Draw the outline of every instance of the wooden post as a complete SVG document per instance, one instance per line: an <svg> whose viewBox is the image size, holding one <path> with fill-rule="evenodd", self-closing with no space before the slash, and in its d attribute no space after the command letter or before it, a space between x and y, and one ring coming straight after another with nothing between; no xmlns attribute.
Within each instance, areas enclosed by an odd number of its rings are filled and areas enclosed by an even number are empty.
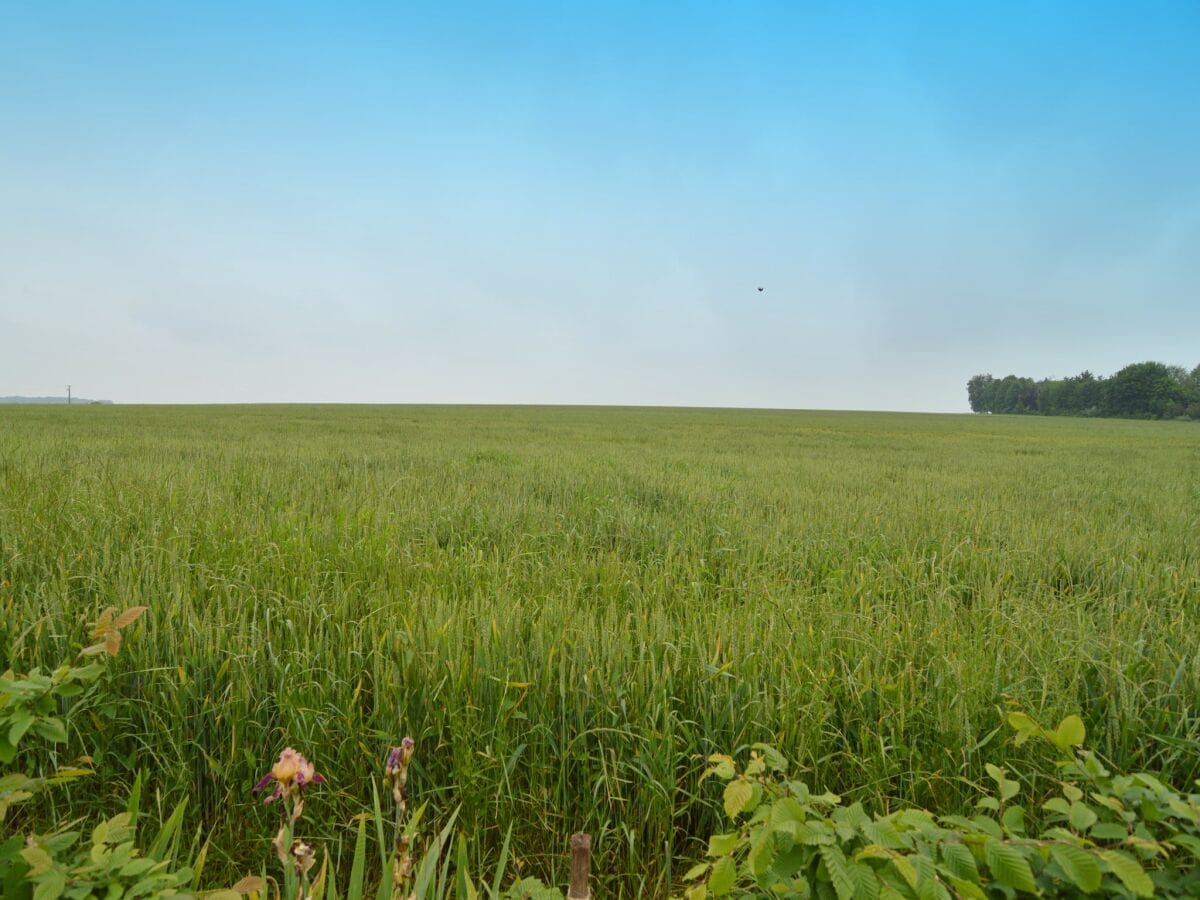
<svg viewBox="0 0 1200 900"><path fill-rule="evenodd" d="M574 833L570 839L570 847L572 856L569 889L567 896L568 900L590 900L589 881L591 836L585 833Z"/></svg>

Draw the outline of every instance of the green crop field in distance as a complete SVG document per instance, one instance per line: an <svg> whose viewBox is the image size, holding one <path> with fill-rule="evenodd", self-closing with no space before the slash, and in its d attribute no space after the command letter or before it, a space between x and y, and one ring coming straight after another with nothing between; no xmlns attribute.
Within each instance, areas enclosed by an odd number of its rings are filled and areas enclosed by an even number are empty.
<svg viewBox="0 0 1200 900"><path fill-rule="evenodd" d="M806 780L881 809L900 800L960 812L986 762L1036 752L1004 745L999 714L1011 704L1050 722L1079 711L1095 748L1121 768L1149 768L1186 787L1200 774L1200 432L1190 423L818 412L593 408L281 406L0 408L0 668L54 661L79 644L84 625L106 606L150 605L111 669L116 703L68 723L74 744L93 754L100 779L72 800L71 817L116 804L140 769L153 773L146 804L164 812L189 794L189 828L210 839L213 871L257 871L268 856L272 817L249 789L285 744L300 748L330 780L308 800L318 839L343 856L388 746L409 733L418 741L412 792L442 818L456 808L482 866L495 857L510 821L522 872L563 880L566 835L579 828L593 833L598 884L609 896L663 891L669 860L694 857L719 821L719 796L697 781L705 754L767 740L807 767Z"/></svg>

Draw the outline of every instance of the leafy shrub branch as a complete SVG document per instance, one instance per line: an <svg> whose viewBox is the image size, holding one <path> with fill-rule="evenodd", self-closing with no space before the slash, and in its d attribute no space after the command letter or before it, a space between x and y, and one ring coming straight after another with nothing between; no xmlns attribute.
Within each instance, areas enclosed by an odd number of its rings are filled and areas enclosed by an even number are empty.
<svg viewBox="0 0 1200 900"><path fill-rule="evenodd" d="M1022 803L1023 783L1032 783L1034 772L1021 779L1003 767L986 766L991 784L981 790L974 815L936 816L922 809L903 809L887 815L869 815L859 802L846 806L837 795L813 792L806 783L789 777L786 760L770 746L755 744L741 769L730 755L713 755L705 775L724 783L723 806L733 828L709 839L706 859L685 875L687 900L729 895L859 900L863 899L1038 896L1193 897L1200 894L1200 795L1179 793L1149 774L1113 775L1092 751L1084 749L1085 728L1078 716L1067 717L1051 732L1024 713L1012 712L1007 718L1018 745L1039 738L1057 753L1050 776L1058 791L1034 810Z"/></svg>

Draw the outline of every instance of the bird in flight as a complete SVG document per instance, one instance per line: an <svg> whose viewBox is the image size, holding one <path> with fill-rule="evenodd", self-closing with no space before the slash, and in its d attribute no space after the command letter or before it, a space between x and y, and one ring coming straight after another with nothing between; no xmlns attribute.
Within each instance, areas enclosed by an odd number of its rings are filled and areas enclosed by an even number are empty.
<svg viewBox="0 0 1200 900"><path fill-rule="evenodd" d="M758 292L762 292L764 291L764 287L760 286L757 288Z"/></svg>

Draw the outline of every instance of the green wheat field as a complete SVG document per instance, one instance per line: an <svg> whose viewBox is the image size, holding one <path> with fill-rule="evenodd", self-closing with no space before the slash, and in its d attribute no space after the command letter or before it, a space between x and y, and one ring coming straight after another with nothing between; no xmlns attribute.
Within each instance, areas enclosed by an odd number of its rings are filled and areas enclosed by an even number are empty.
<svg viewBox="0 0 1200 900"><path fill-rule="evenodd" d="M188 834L210 842L209 871L237 874L262 867L275 818L249 790L286 744L302 750L330 780L309 796L306 820L332 853L346 855L387 748L409 733L418 741L412 792L442 822L456 807L481 869L495 858L510 822L522 872L563 881L567 835L581 829L595 835L593 871L605 896L659 893L720 822L719 790L698 780L706 754L766 740L808 768L804 778L882 811L903 799L943 812L963 809L986 763L1035 752L1008 744L1000 713L1015 706L1049 722L1079 711L1095 748L1120 767L1151 769L1187 786L1200 772L1200 430L1191 423L867 413L536 407L103 407L0 408L0 669L55 662L81 644L86 624L104 607L150 606L111 667L114 703L69 723L72 746L88 748L99 774L60 816L117 808L139 770L152 774L143 802L161 817L188 795Z"/></svg>

